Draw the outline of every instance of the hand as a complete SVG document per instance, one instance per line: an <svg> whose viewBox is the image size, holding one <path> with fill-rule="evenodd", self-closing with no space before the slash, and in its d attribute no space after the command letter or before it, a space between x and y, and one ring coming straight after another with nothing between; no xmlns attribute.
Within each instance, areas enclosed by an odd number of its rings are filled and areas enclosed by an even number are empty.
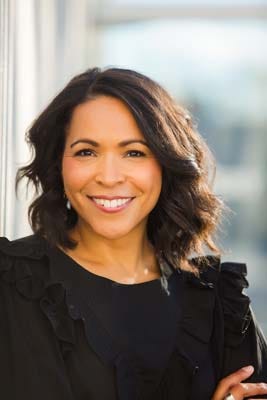
<svg viewBox="0 0 267 400"><path fill-rule="evenodd" d="M250 400L254 400L252 396L267 394L267 383L241 383L246 379L253 373L254 369L252 366L247 366L227 376L220 381L213 395L212 400L223 400L229 393L233 395L235 400L242 400L245 398L250 398Z"/></svg>

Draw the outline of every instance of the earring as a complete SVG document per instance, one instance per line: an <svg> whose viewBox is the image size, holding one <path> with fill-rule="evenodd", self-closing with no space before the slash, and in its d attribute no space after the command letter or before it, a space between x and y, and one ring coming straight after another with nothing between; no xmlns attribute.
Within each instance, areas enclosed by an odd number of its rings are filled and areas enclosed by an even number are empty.
<svg viewBox="0 0 267 400"><path fill-rule="evenodd" d="M69 200L66 195L65 191L64 190L63 196L66 201L66 207L69 211L71 208L71 204Z"/></svg>

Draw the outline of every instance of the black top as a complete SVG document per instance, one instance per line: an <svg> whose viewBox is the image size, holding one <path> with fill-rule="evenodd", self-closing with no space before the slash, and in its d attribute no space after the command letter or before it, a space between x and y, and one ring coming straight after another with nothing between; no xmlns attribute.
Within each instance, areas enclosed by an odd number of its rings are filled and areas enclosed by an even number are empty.
<svg viewBox="0 0 267 400"><path fill-rule="evenodd" d="M45 240L35 235L11 242L4 238L0 239L0 343L0 397L6 400L75 400L183 400L188 399L208 400L222 377L245 365L252 364L257 368L249 381L253 382L267 380L267 346L249 307L249 298L242 293L242 289L247 286L245 263L221 263L218 257L208 256L213 266L203 270L199 279L187 272L176 270L164 260L160 261L162 277L152 281L130 285L118 283L89 272L57 248L51 248ZM199 265L204 261L203 256L190 260Z"/></svg>

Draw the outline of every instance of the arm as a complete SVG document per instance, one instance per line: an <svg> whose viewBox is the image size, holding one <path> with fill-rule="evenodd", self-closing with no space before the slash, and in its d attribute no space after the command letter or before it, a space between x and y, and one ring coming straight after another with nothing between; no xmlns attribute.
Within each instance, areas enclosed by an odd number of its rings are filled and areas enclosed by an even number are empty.
<svg viewBox="0 0 267 400"><path fill-rule="evenodd" d="M224 356L224 364L223 373L225 376L240 368L240 366L253 365L254 369L254 373L250 377L248 381L251 382L267 381L267 342L261 330L251 309L249 309L250 321L248 329L242 341L238 346L233 347L225 345Z"/></svg>
<svg viewBox="0 0 267 400"><path fill-rule="evenodd" d="M243 289L248 287L248 283L246 279L247 271L245 264L237 263L223 263L221 266L221 274L219 288L224 318L224 337L223 364L221 378L227 377L243 367L250 365L254 366L254 372L245 378L244 382L250 383L267 382L267 342L257 322L250 305L250 300L248 296L243 293ZM259 398L267 398L264 395Z"/></svg>

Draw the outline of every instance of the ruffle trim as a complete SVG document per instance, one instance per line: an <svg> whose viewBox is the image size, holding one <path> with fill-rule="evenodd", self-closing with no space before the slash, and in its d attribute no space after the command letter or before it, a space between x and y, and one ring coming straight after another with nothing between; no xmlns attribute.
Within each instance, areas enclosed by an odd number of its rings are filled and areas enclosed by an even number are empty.
<svg viewBox="0 0 267 400"><path fill-rule="evenodd" d="M29 236L29 237L10 242L5 238L0 238L0 277L10 285L14 285L19 293L24 297L30 300L38 301L42 310L51 323L55 334L60 342L63 356L72 349L75 343L74 323L70 316L66 301L66 296L68 288L64 281L60 282L55 282L51 280L49 265L49 261L45 251L45 245L44 241L35 236Z"/></svg>
<svg viewBox="0 0 267 400"><path fill-rule="evenodd" d="M249 284L246 278L247 274L247 268L245 263L233 263L227 262L221 264L221 271L219 283L219 288L221 297L224 316L225 332L224 340L226 345L230 347L235 347L241 344L251 323L252 317L252 313L250 307L250 299L247 295L243 293L244 289L248 288Z"/></svg>
<svg viewBox="0 0 267 400"><path fill-rule="evenodd" d="M153 393L146 393L147 383L155 381L156 376L161 383L157 390L162 391L162 399L176 399L177 395L184 385L178 388L179 382L192 380L202 362L207 355L213 327L213 313L215 305L216 293L215 286L219 288L224 313L225 325L225 340L229 346L236 346L241 342L248 328L251 318L249 305L251 300L241 292L248 284L246 278L246 265L238 263L221 263L219 257L208 256L211 266L201 272L199 278L188 272L177 270L172 273L182 274L182 278L185 284L183 294L183 316L178 328L174 350L164 375L160 378L161 371L143 369L137 359L131 356L126 349L122 349L108 334L92 310L91 315L83 311L82 304L78 305L68 281L52 281L49 267L49 259L47 255L47 242L36 235L11 242L4 238L0 238L0 274L3 280L9 284L14 285L20 294L26 298L39 301L42 310L49 320L60 343L64 359L75 345L75 330L74 321L78 319L83 320L88 342L100 357L109 364L116 367L118 387L120 399L134 400L153 397ZM182 379L175 379L170 372L172 364L176 364ZM199 265L205 258L199 257L190 260ZM170 391L171 386L176 388L172 395ZM173 379L172 385L167 382Z"/></svg>

